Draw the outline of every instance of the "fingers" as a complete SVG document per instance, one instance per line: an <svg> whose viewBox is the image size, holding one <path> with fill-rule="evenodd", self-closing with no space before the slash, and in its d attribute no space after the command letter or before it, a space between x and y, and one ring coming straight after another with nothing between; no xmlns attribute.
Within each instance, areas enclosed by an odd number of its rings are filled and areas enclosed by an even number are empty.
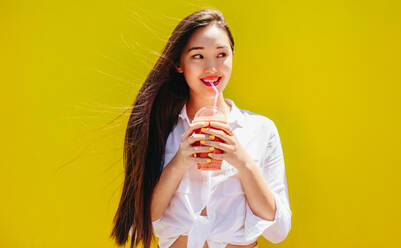
<svg viewBox="0 0 401 248"><path fill-rule="evenodd" d="M211 153L210 152L209 157L215 160L225 160L226 158L226 153L218 154L214 153Z"/></svg>
<svg viewBox="0 0 401 248"><path fill-rule="evenodd" d="M196 157L196 154L199 153L207 153L215 150L215 148L214 147L206 146L190 146L183 149L183 152L185 156Z"/></svg>
<svg viewBox="0 0 401 248"><path fill-rule="evenodd" d="M195 146L191 147L190 151L191 155L198 153L207 153L215 150L215 148L214 147L206 146Z"/></svg>
<svg viewBox="0 0 401 248"><path fill-rule="evenodd" d="M211 135L213 135L221 139L226 143L232 145L236 143L235 139L233 135L231 136L226 134L225 131L221 130L218 130L214 128L206 128L201 132Z"/></svg>
<svg viewBox="0 0 401 248"><path fill-rule="evenodd" d="M196 158L192 158L192 162L197 163L209 163L211 162L211 158L206 158L194 157Z"/></svg>
<svg viewBox="0 0 401 248"><path fill-rule="evenodd" d="M190 145L197 141L206 140L213 140L214 138L215 137L210 137L210 135L204 134L196 134L194 133L190 136L189 136L187 140Z"/></svg>
<svg viewBox="0 0 401 248"><path fill-rule="evenodd" d="M223 156L230 153L235 152L237 142L235 137L229 125L223 123L217 122L211 122L210 125L213 127L209 127L209 122L195 122L191 123L187 129L181 137L181 142L180 149L182 153L188 162L199 163L207 163L211 162L211 158L219 160L223 160ZM221 154L216 154L212 152L216 149L218 149L224 152ZM201 146L193 144L198 141L201 141ZM202 128L201 133L195 133L196 130ZM195 156L200 153L203 154L202 157ZM204 154L208 154L208 157L204 158Z"/></svg>
<svg viewBox="0 0 401 248"><path fill-rule="evenodd" d="M214 147L204 146L193 146L195 147L191 147L191 148L187 154L187 155L192 162L203 163L208 163L210 159L210 154L214 149ZM197 156L198 153L204 154L203 155ZM207 157L204 156L205 153L207 153Z"/></svg>
<svg viewBox="0 0 401 248"><path fill-rule="evenodd" d="M192 134L194 131L195 130L200 128L205 127L209 125L209 122L193 122L195 123L191 123L187 129L183 134L181 137L181 141L183 141L188 138L188 136Z"/></svg>
<svg viewBox="0 0 401 248"><path fill-rule="evenodd" d="M215 147L210 148L210 146L207 146L203 145L205 141L209 139L213 139L208 135L202 134L196 134L194 133L189 137L181 143L181 148L183 153L187 156L191 155L191 157L194 153L209 152L215 149L213 148ZM201 141L201 145L198 145L192 144L199 140Z"/></svg>
<svg viewBox="0 0 401 248"><path fill-rule="evenodd" d="M213 128L215 128L220 129L224 131L230 136L234 135L233 134L233 133L230 126L227 124L219 122L210 122L210 126Z"/></svg>
<svg viewBox="0 0 401 248"><path fill-rule="evenodd" d="M224 151L229 153L234 152L235 152L235 146L220 142L205 140L204 145L208 145L207 146L216 148Z"/></svg>

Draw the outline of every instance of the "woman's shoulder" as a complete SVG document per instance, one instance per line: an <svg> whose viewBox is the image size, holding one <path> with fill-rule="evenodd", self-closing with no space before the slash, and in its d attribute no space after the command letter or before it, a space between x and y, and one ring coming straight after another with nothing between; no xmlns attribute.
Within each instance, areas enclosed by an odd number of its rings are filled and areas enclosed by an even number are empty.
<svg viewBox="0 0 401 248"><path fill-rule="evenodd" d="M246 109L239 109L243 117L244 123L247 125L255 126L256 125L263 128L270 128L268 129L275 127L275 123L274 122L270 117L257 113L251 111Z"/></svg>
<svg viewBox="0 0 401 248"><path fill-rule="evenodd" d="M239 108L233 100L226 98L227 101L231 103L233 107L232 112L232 116L233 118L246 126L251 126L255 127L256 126L266 128L270 128L274 126L275 125L273 120L267 116L254 112L244 108Z"/></svg>

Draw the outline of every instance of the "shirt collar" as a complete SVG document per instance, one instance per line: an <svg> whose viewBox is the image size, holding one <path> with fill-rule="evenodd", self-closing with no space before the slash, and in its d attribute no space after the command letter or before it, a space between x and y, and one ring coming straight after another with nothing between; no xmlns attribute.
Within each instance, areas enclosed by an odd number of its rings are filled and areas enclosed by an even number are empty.
<svg viewBox="0 0 401 248"><path fill-rule="evenodd" d="M235 104L233 100L226 98L223 99L227 102L227 103L231 105L231 110L229 114L228 115L228 123L231 124L236 124L240 127L243 127L244 125L244 118L243 114L240 110ZM179 118L186 121L189 125L189 119L187 115L186 106L186 104L185 103L179 115Z"/></svg>

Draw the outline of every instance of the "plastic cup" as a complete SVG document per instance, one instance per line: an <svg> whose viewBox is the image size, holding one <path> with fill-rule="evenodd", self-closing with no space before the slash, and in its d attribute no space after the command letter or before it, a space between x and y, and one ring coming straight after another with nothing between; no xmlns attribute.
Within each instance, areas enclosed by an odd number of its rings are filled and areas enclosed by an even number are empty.
<svg viewBox="0 0 401 248"><path fill-rule="evenodd" d="M211 127L210 122L219 122L227 124L226 117L222 111L215 107L203 107L197 111L192 122L192 123L197 122L203 122L207 121L209 124L207 128ZM220 154L224 152L216 147L213 151L201 153L196 153L196 157L210 158L212 162L206 163L197 163L197 168L200 170L221 170L222 160L218 160L208 157L208 153ZM192 144L192 146L207 146L199 143L200 141L197 141ZM215 137L213 141L221 142L225 143L221 138ZM194 133L198 134L202 133L201 128L194 130ZM219 129L215 127L211 128Z"/></svg>

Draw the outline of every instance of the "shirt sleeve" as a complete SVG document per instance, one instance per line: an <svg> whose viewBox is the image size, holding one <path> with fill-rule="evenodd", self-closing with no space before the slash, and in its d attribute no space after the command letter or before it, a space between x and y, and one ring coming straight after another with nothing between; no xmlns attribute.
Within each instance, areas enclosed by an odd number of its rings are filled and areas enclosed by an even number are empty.
<svg viewBox="0 0 401 248"><path fill-rule="evenodd" d="M245 225L249 227L254 227L253 231L249 232L260 233L268 240L273 243L279 243L286 238L291 228L291 219L292 213L290 209L288 195L288 191L285 171L285 167L282 147L278 131L273 121L271 121L271 130L268 140L263 158L261 162L261 171L266 182L275 199L276 207L276 213L273 221L266 220L254 215L247 204L246 221Z"/></svg>
<svg viewBox="0 0 401 248"><path fill-rule="evenodd" d="M172 159L176 154L177 153L171 152L165 152L164 157L163 170L167 165L168 164L169 164Z"/></svg>

